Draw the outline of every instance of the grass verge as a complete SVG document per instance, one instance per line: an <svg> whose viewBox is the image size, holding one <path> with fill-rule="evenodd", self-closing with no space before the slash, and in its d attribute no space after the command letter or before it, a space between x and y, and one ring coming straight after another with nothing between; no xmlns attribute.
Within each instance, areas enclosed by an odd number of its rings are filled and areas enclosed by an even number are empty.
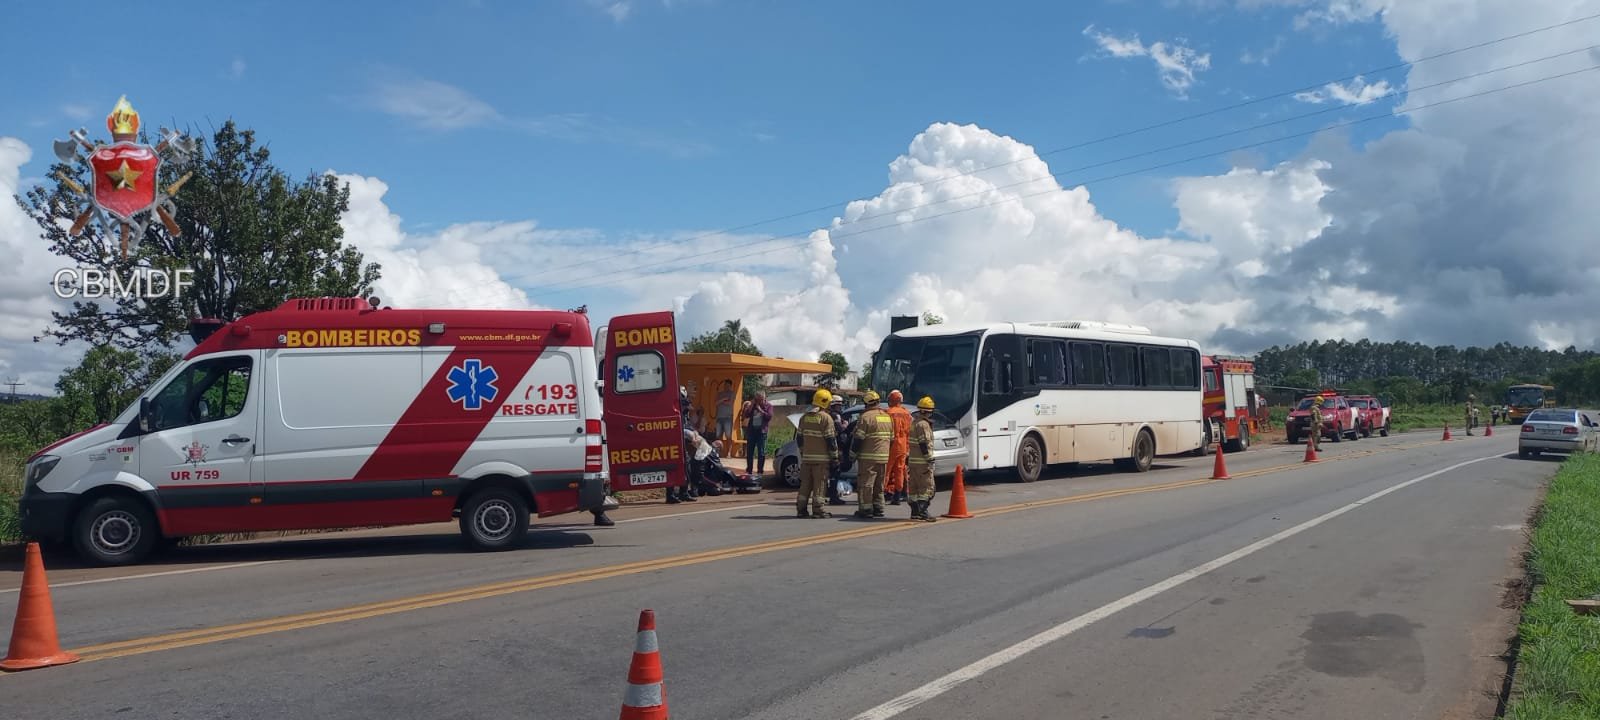
<svg viewBox="0 0 1600 720"><path fill-rule="evenodd" d="M1519 630L1519 646L1514 691L1505 716L1512 720L1559 720L1600 717L1600 616L1579 616L1565 604L1565 600L1587 598L1600 592L1600 456L1582 453L1567 460L1551 482L1544 505L1532 535L1529 570L1535 590L1524 611Z"/></svg>
<svg viewBox="0 0 1600 720"><path fill-rule="evenodd" d="M18 501L22 489L25 457L0 450L0 545L21 542L21 536L18 513Z"/></svg>

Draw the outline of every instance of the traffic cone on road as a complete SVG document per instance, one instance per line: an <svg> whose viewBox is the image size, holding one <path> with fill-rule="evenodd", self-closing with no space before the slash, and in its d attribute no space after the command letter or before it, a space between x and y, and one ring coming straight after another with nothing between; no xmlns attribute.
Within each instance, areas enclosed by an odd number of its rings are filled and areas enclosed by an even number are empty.
<svg viewBox="0 0 1600 720"><path fill-rule="evenodd" d="M1307 463L1312 463L1319 462L1314 443L1308 439L1306 446L1306 449L1303 462Z"/></svg>
<svg viewBox="0 0 1600 720"><path fill-rule="evenodd" d="M1448 441L1452 440L1450 429L1448 424L1446 424L1443 432L1442 441Z"/></svg>
<svg viewBox="0 0 1600 720"><path fill-rule="evenodd" d="M964 467L957 464L948 511L941 517L960 519L965 519L974 517L967 508L964 486Z"/></svg>
<svg viewBox="0 0 1600 720"><path fill-rule="evenodd" d="M1226 468L1224 457L1224 443L1218 443L1214 452L1215 456L1213 474L1211 479L1232 479Z"/></svg>
<svg viewBox="0 0 1600 720"><path fill-rule="evenodd" d="M628 685L619 720L669 720L669 713L664 691L663 674L655 628L654 610L641 610L636 636L636 642L628 675Z"/></svg>
<svg viewBox="0 0 1600 720"><path fill-rule="evenodd" d="M0 670L17 671L73 663L80 660L79 656L61 649L41 552L38 543L29 543L26 548L24 573L13 631L7 655L0 663Z"/></svg>
<svg viewBox="0 0 1600 720"><path fill-rule="evenodd" d="M1485 426L1485 430L1484 437L1492 437L1493 433L1493 426L1492 424L1488 426Z"/></svg>

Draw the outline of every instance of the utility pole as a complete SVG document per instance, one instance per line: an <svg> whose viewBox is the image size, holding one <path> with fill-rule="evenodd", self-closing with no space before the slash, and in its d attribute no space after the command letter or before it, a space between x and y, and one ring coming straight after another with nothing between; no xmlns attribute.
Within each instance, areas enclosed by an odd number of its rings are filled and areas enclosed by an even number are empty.
<svg viewBox="0 0 1600 720"><path fill-rule="evenodd" d="M17 388L25 384L16 378L11 378L4 383L2 383L10 388L10 402L15 403L16 401Z"/></svg>

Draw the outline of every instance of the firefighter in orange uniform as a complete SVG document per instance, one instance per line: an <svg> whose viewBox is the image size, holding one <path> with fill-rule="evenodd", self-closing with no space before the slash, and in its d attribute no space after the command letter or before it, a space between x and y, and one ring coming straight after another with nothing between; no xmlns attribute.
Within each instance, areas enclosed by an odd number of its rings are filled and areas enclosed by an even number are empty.
<svg viewBox="0 0 1600 720"><path fill-rule="evenodd" d="M899 389L890 391L888 412L893 423L893 434L890 446L885 487L885 493L890 505L897 505L906 500L906 480L909 440L913 420L911 412L902 405L903 395Z"/></svg>

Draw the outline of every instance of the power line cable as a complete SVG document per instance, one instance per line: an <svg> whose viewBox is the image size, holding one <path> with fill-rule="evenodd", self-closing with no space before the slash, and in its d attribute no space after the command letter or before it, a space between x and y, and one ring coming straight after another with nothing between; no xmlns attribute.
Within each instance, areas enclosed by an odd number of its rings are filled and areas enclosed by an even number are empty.
<svg viewBox="0 0 1600 720"><path fill-rule="evenodd" d="M1308 136L1400 115L1407 115L1428 109L1599 70L1600 64L1580 69L1460 96L1389 113L1376 114L1312 130L1193 156L1089 180L1077 184L1084 185L1110 181L1147 172ZM680 267L667 268L629 277L551 289L529 294L531 298L595 287L605 287L646 277L671 272L695 269L733 260L799 247L809 243L809 238L778 248L766 249L740 255L720 258L715 261ZM837 240L987 208L1062 191L1059 187L1040 192L1015 196L972 207L959 209L898 222L830 236L830 240ZM648 265L634 268L625 272L634 273ZM656 264L676 263L681 259ZM797 234L786 237L797 238L802 237Z"/></svg>
<svg viewBox="0 0 1600 720"><path fill-rule="evenodd" d="M1600 18L1600 13L1589 15L1437 53L1413 60L1384 66L1299 88L1283 91L1180 117L1036 153L1032 156L912 184L915 188L1002 168L1024 162L1119 139L1262 103L1324 88L1329 85L1347 82L1396 70ZM710 232L694 235L675 242L685 244L834 209L858 199L852 198L780 216ZM615 256L543 268L523 278L615 259ZM645 251L641 249L620 254L625 256L638 254Z"/></svg>
<svg viewBox="0 0 1600 720"><path fill-rule="evenodd" d="M1004 190L1060 178L1069 174L1102 167L1204 143L1228 137L1347 109L1343 104L1224 132L1091 164L1066 169L1008 184L920 204L913 207L867 215L838 223L839 226L860 224L870 220L897 216L904 213L986 195L999 190ZM1411 94L1560 58L1600 50L1600 45L1591 45L1509 65L1494 68L1414 88L1391 91L1367 100L1366 104L1406 94ZM738 249L781 242L792 236L781 235L745 242L711 251L686 254L659 263L640 265L634 267L647 267L725 252L731 249ZM539 274L506 275L505 278L526 280ZM612 260L617 256L607 256L580 264ZM557 281L555 291L567 281Z"/></svg>

